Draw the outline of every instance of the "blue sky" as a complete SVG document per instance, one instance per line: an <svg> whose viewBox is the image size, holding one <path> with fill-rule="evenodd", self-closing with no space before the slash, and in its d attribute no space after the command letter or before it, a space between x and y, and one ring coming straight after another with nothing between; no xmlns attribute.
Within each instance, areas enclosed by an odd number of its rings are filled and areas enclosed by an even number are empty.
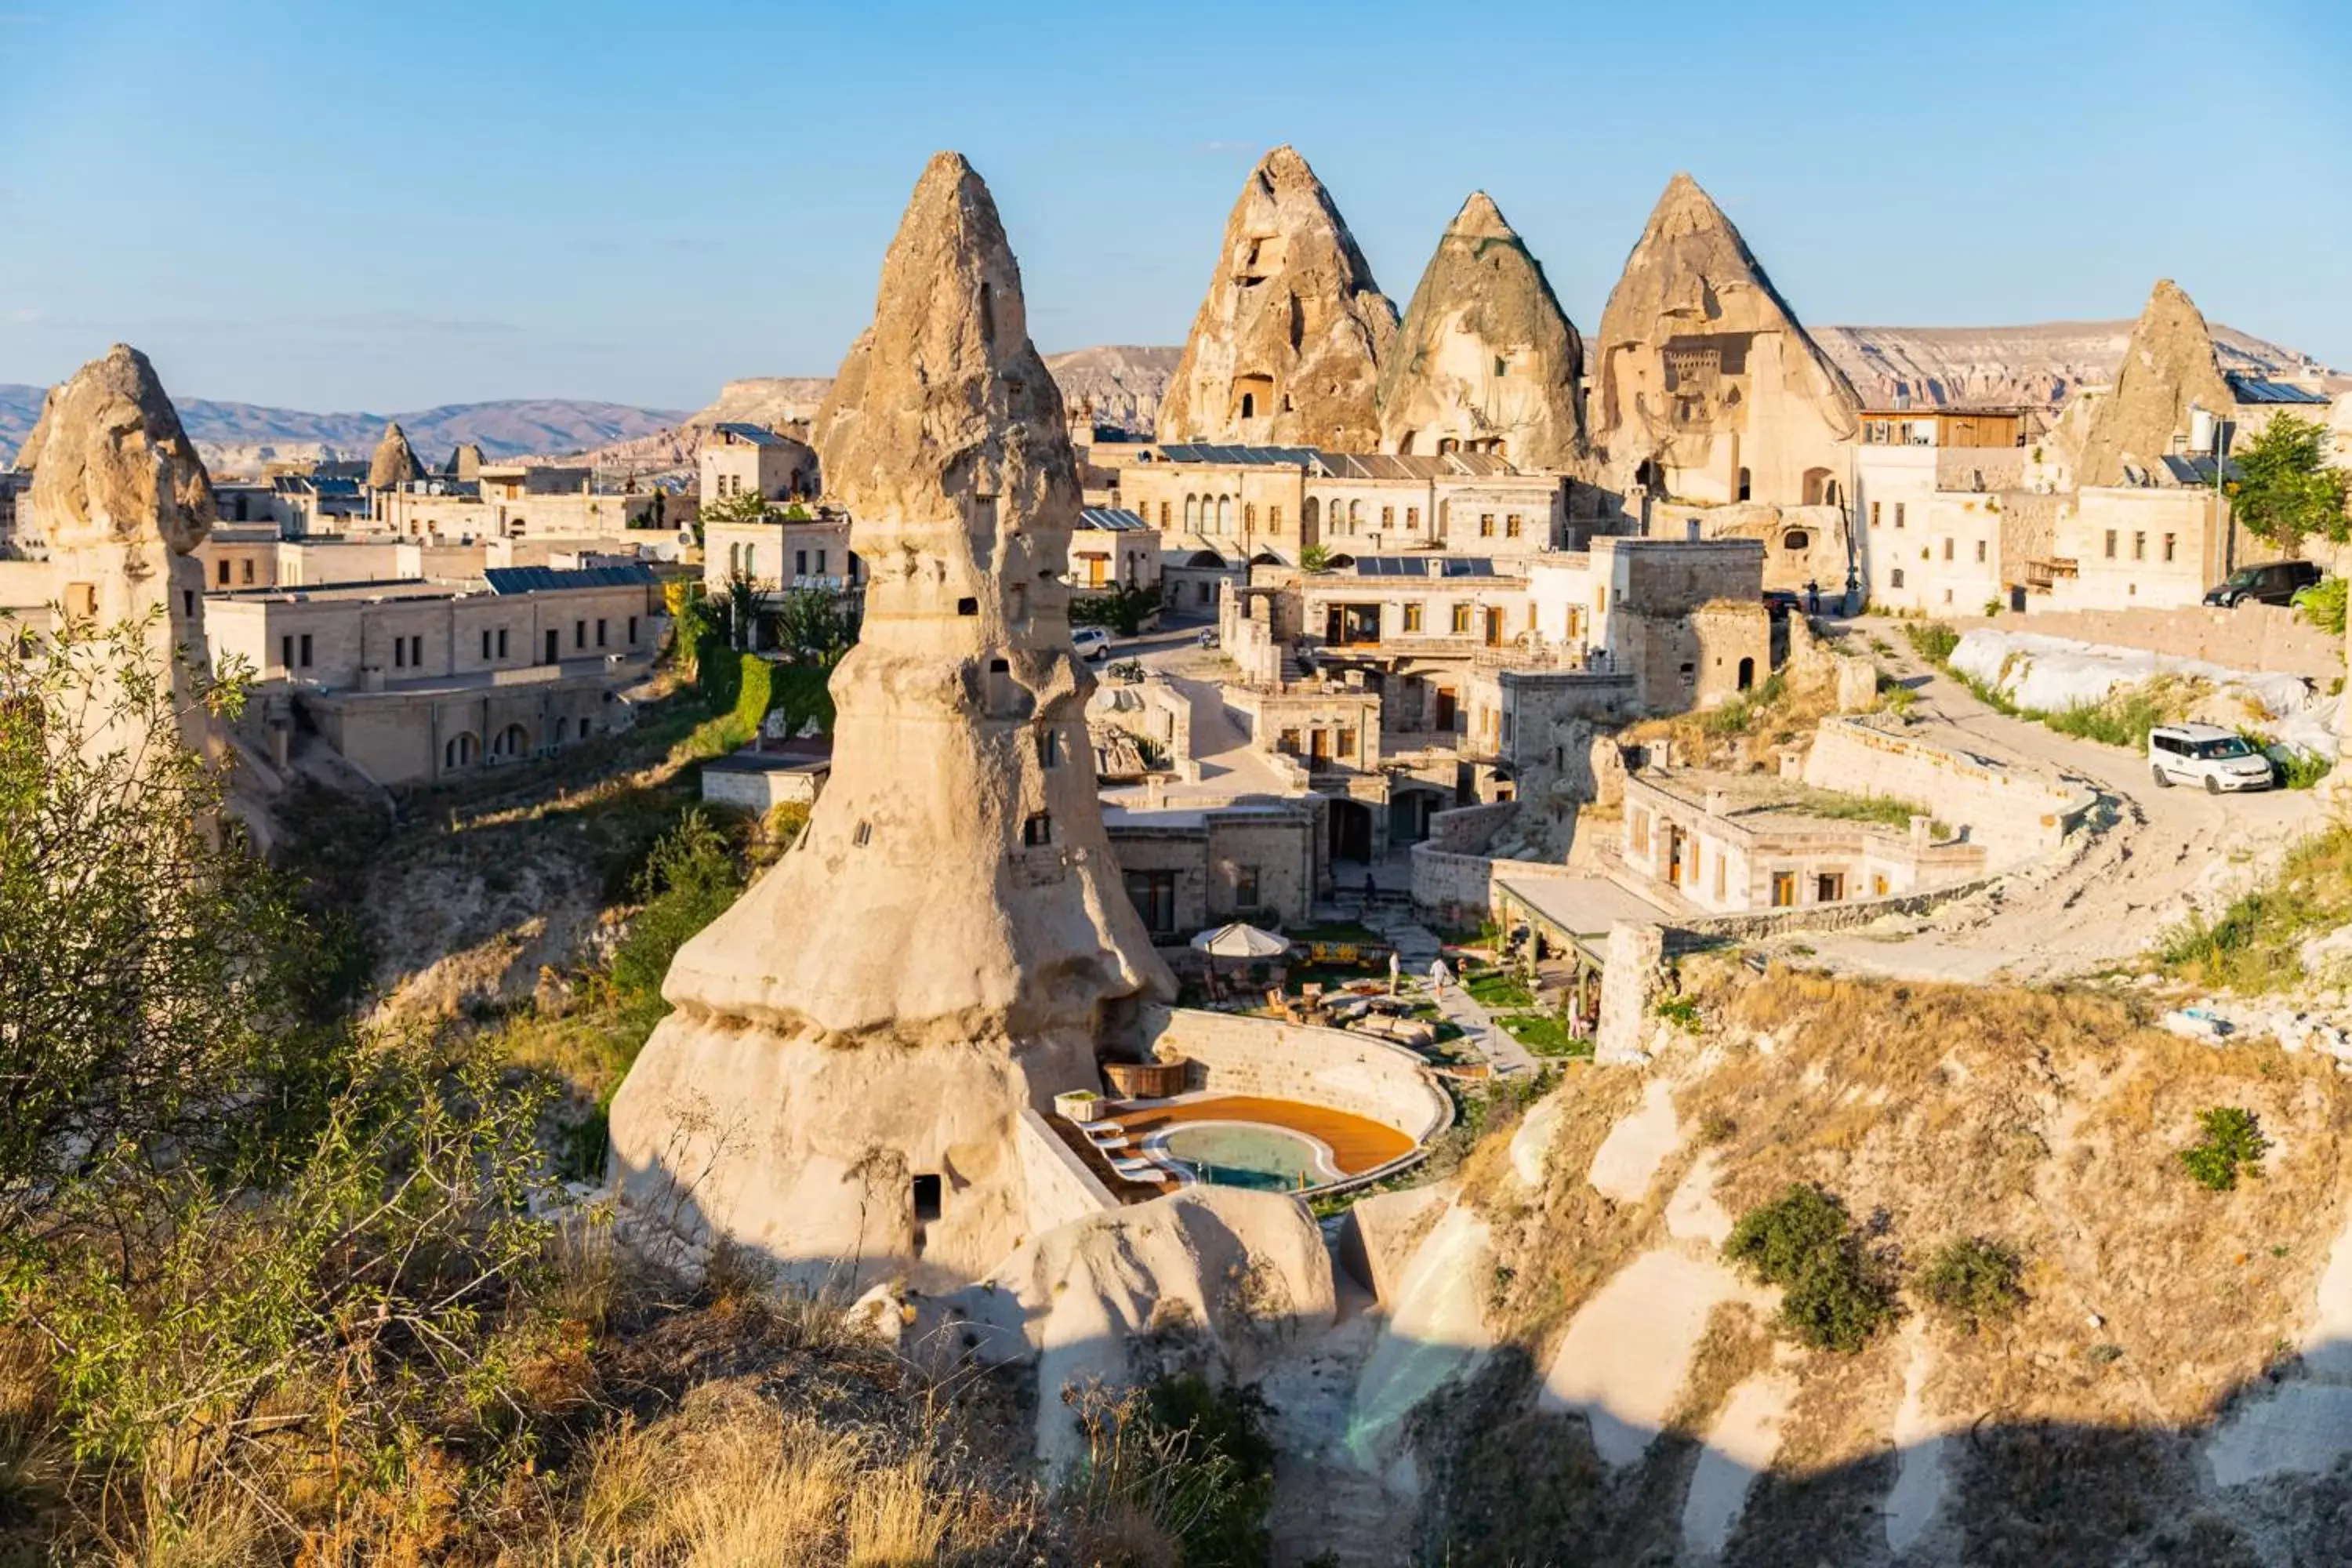
<svg viewBox="0 0 2352 1568"><path fill-rule="evenodd" d="M630 4L616 0L0 0L0 381L52 382L120 337L147 349L179 395L376 411L498 397L572 396L694 407L732 374L828 374L869 313L880 255L925 157L942 146L966 151L992 185L1024 268L1039 345L1180 342L1204 289L1223 218L1255 155L1287 140L1323 174L1391 296L1405 300L1441 228L1469 189L1486 187L1543 260L1570 314L1589 332L1652 203L1675 170L1690 169L1732 216L1803 318L1829 323L1973 324L2134 314L2157 276L2175 276L2210 316L2352 368L2352 3L1980 3L1964 7L1818 3L1255 5Z"/></svg>

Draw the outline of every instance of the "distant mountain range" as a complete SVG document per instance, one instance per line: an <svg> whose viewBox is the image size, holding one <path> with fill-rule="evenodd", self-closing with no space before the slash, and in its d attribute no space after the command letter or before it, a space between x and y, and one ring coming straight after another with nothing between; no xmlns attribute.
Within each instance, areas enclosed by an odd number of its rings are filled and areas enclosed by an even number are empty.
<svg viewBox="0 0 2352 1568"><path fill-rule="evenodd" d="M539 453L579 451L656 433L675 426L688 416L683 411L562 399L528 399L452 405L405 413L319 413L188 398L176 403L184 426L210 465L221 472L255 471L268 459L335 455L363 457L372 452L389 420L398 420L423 459L436 465L459 442L475 441L492 458ZM0 462L12 458L37 421L47 388L0 383Z"/></svg>
<svg viewBox="0 0 2352 1568"><path fill-rule="evenodd" d="M217 473L257 472L268 459L371 453L389 418L401 423L421 458L436 466L459 441L474 441L491 458L566 458L606 466L654 469L689 466L707 429L728 419L782 427L811 418L831 383L826 377L751 377L728 383L712 405L696 413L556 398L461 404L396 414L323 414L193 399L178 404L184 425ZM2120 320L1982 328L1816 327L1811 330L1826 353L1847 374L1866 403L1883 406L1906 395L1915 405L2008 405L2056 406L2082 387L2113 381L2134 322ZM1097 422L1147 434L1181 350L1173 346L1108 345L1045 356L1069 403L1091 409ZM2216 323L2213 330L2224 370L2278 375L2320 368L2300 353ZM0 463L12 457L37 420L46 388L0 383Z"/></svg>

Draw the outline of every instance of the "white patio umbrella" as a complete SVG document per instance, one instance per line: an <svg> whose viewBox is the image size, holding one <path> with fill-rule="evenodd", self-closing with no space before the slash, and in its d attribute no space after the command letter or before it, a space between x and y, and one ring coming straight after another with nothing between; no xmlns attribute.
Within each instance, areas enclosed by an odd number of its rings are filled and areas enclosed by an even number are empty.
<svg viewBox="0 0 2352 1568"><path fill-rule="evenodd" d="M1197 933L1190 944L1205 955L1211 995L1218 994L1213 959L1220 956L1243 960L1272 958L1287 952L1290 945L1284 938L1244 923L1235 922Z"/></svg>
<svg viewBox="0 0 2352 1568"><path fill-rule="evenodd" d="M1290 943L1282 937L1240 921L1197 933L1189 945L1209 956L1250 959L1270 958L1288 952Z"/></svg>

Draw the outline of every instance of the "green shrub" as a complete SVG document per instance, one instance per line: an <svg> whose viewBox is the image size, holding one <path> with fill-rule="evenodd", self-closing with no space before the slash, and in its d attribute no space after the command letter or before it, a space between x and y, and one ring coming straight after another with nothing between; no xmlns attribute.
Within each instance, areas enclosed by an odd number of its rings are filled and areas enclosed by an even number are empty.
<svg viewBox="0 0 2352 1568"><path fill-rule="evenodd" d="M1861 1349L1874 1333L1893 1321L1896 1310L1892 1289L1867 1257L1841 1202L1817 1188L1795 1183L1779 1198L1742 1215L1724 1247L1724 1254L1766 1283L1783 1288L1782 1325L1809 1347L1851 1353Z"/></svg>
<svg viewBox="0 0 2352 1568"><path fill-rule="evenodd" d="M2330 575L2302 594L2297 607L2302 618L2331 637L2340 637L2344 634L2347 617L2347 578Z"/></svg>
<svg viewBox="0 0 2352 1568"><path fill-rule="evenodd" d="M1941 667L1947 665L1959 640L1959 635L1942 622L1927 622L1920 625L1907 625L1903 628L1905 636L1918 655L1932 664Z"/></svg>
<svg viewBox="0 0 2352 1568"><path fill-rule="evenodd" d="M2182 1163L2200 1184L2215 1192L2234 1189L2241 1173L2259 1178L2260 1163L2271 1145L2253 1113L2240 1107L2214 1107L2198 1112L2198 1121L2204 1136L2198 1143L2179 1152Z"/></svg>
<svg viewBox="0 0 2352 1568"><path fill-rule="evenodd" d="M1264 1404L1253 1391L1214 1387L1195 1373L1165 1376L1142 1392L1114 1395L1098 1385L1070 1394L1087 1450L1066 1481L1065 1502L1113 1532L1123 1519L1142 1518L1174 1544L1183 1568L1214 1568L1265 1562L1270 1546L1265 1522L1273 1499L1276 1447L1265 1435Z"/></svg>
<svg viewBox="0 0 2352 1568"><path fill-rule="evenodd" d="M1701 1025L1701 1012L1697 1002L1692 997L1679 994L1662 998L1656 1003L1654 1010L1656 1016L1685 1032L1696 1032Z"/></svg>
<svg viewBox="0 0 2352 1568"><path fill-rule="evenodd" d="M2274 774L2280 786L2291 790L2305 790L2314 787L2332 772L2333 762L2314 752L2292 745L2265 749L2273 763Z"/></svg>
<svg viewBox="0 0 2352 1568"><path fill-rule="evenodd" d="M2015 1250L2000 1243L1979 1237L1960 1237L1948 1242L1934 1255L1916 1284L1919 1295L1933 1307L1975 1331L2011 1317L2027 1300L2020 1283L2023 1263Z"/></svg>
<svg viewBox="0 0 2352 1568"><path fill-rule="evenodd" d="M614 988L625 997L655 997L678 948L726 910L740 894L744 881L733 849L700 809L694 809L655 845L632 889L642 905L614 953L610 976Z"/></svg>
<svg viewBox="0 0 2352 1568"><path fill-rule="evenodd" d="M1072 596L1067 616L1073 626L1097 626L1109 627L1123 636L1135 637L1142 628L1143 620L1161 607L1161 597L1155 589L1120 585L1100 594Z"/></svg>

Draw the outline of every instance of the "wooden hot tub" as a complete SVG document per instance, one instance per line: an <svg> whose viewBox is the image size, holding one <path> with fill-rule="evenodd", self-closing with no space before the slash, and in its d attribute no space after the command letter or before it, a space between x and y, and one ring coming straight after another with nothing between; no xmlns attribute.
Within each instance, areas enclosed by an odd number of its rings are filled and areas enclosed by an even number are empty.
<svg viewBox="0 0 2352 1568"><path fill-rule="evenodd" d="M1167 1099L1184 1092L1192 1066L1186 1058L1144 1063L1111 1061L1101 1064L1101 1069L1113 1095L1120 1099Z"/></svg>

